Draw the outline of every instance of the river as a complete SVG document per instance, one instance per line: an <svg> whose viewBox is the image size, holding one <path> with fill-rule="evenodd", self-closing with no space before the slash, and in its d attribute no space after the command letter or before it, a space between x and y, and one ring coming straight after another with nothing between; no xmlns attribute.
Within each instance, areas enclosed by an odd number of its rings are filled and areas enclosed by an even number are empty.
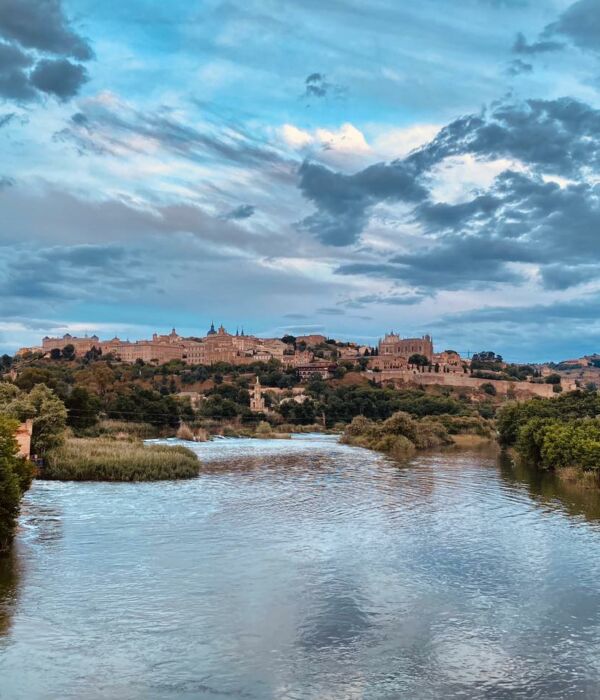
<svg viewBox="0 0 600 700"><path fill-rule="evenodd" d="M585 494L511 466L491 449L423 454L404 465L367 450L340 445L333 437L312 435L286 440L224 440L195 445L205 465L200 478L188 481L141 484L62 483L37 480L24 501L14 555L0 565L0 699L5 700L226 700L232 698L326 700L476 698L600 698L600 504L598 494Z"/></svg>

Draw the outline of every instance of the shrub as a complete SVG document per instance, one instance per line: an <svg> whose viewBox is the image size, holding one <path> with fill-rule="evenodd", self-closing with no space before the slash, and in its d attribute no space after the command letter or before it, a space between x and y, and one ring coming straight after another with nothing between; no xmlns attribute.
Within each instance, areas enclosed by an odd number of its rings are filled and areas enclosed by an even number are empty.
<svg viewBox="0 0 600 700"><path fill-rule="evenodd" d="M199 460L191 450L181 446L154 445L146 446L140 441L136 442L119 441L108 438L68 438L63 446L54 449L47 456L43 474L46 479L85 481L148 481L190 478L197 476L199 469Z"/></svg>
<svg viewBox="0 0 600 700"><path fill-rule="evenodd" d="M186 423L182 423L178 429L176 435L178 439L189 441L194 441L194 434L191 429Z"/></svg>
<svg viewBox="0 0 600 700"><path fill-rule="evenodd" d="M497 393L496 387L492 384L488 382L481 385L481 390L485 393L491 396L495 396Z"/></svg>

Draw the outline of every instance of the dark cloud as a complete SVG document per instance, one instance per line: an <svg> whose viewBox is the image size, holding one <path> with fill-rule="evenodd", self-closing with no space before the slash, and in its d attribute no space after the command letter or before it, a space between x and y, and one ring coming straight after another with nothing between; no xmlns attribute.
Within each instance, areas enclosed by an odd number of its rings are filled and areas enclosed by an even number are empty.
<svg viewBox="0 0 600 700"><path fill-rule="evenodd" d="M320 164L305 161L300 168L300 189L305 198L313 202L317 207L317 212L307 217L299 224L300 228L309 231L326 244L336 246L345 246L356 242L368 220L370 207L376 203L386 200L416 202L425 198L428 192L418 180L410 163L376 164L354 175L347 175L335 172Z"/></svg>
<svg viewBox="0 0 600 700"><path fill-rule="evenodd" d="M31 86L28 71L34 60L17 46L0 41L0 96L5 98L12 99L19 101L26 101L34 98L36 94L35 89Z"/></svg>
<svg viewBox="0 0 600 700"><path fill-rule="evenodd" d="M518 33L512 48L514 53L525 55L532 55L558 51L564 48L564 44L555 40L547 39L541 39L532 43L528 43L525 37L522 33Z"/></svg>
<svg viewBox="0 0 600 700"><path fill-rule="evenodd" d="M516 59L511 61L507 69L507 73L512 76L516 76L533 72L533 65L524 61L520 59Z"/></svg>
<svg viewBox="0 0 600 700"><path fill-rule="evenodd" d="M7 114L0 115L0 128L1 128L9 124L14 118L16 116L15 113L5 113Z"/></svg>
<svg viewBox="0 0 600 700"><path fill-rule="evenodd" d="M18 259L24 253L18 248L0 247L0 266L3 270L0 295L6 305L17 299L40 299L46 302L74 299L96 298L100 295L107 300L133 286L145 287L152 281L139 272L133 253L118 245L76 245L72 246L55 246L51 248L41 248L34 252L27 252L27 266L17 265Z"/></svg>
<svg viewBox="0 0 600 700"><path fill-rule="evenodd" d="M249 218L253 216L257 208L253 205L247 204L241 204L234 208L227 213L222 218L226 219L237 220L241 220Z"/></svg>
<svg viewBox="0 0 600 700"><path fill-rule="evenodd" d="M59 0L0 0L0 97L18 102L30 102L45 94L53 95L61 100L66 100L77 94L87 78L86 70L81 64L70 61L67 57L82 61L92 59L92 53L88 44L72 30L64 14Z"/></svg>
<svg viewBox="0 0 600 700"><path fill-rule="evenodd" d="M33 49L40 52L71 57L81 61L88 61L94 56L89 43L74 31L66 17L60 0L1 0L0 5L0 36L17 43L27 49Z"/></svg>
<svg viewBox="0 0 600 700"><path fill-rule="evenodd" d="M549 289L562 289L600 278L600 186L592 176L600 169L600 111L572 98L553 100L530 100L521 104L498 104L489 112L461 117L442 129L435 139L401 161L373 166L353 175L333 172L321 165L306 163L300 169L300 191L317 209L299 224L328 245L347 246L357 242L368 222L372 208L382 202L402 201L413 208L406 220L418 225L423 235L418 247L382 260L369 258L369 251L359 251L359 259L338 266L337 274L373 276L400 282L420 290L479 288L505 283L518 284L530 277L526 270L538 267L540 284ZM432 169L447 158L467 154L482 160L508 159L523 162L528 171L503 171L486 190L476 191L469 200L457 203L434 201L427 188ZM562 185L552 179L563 178Z"/></svg>
<svg viewBox="0 0 600 700"><path fill-rule="evenodd" d="M308 75L305 81L305 90L302 97L309 99L314 98L321 99L329 97L333 97L338 99L344 97L347 92L347 88L341 85L335 83L329 82L324 74L315 72Z"/></svg>
<svg viewBox="0 0 600 700"><path fill-rule="evenodd" d="M62 100L66 100L76 95L81 87L88 79L87 72L82 65L72 63L66 59L59 59L53 60L45 59L38 62L31 74L31 83L40 91L54 95Z"/></svg>
<svg viewBox="0 0 600 700"><path fill-rule="evenodd" d="M555 34L559 34L568 38L579 48L600 52L600 3L596 0L578 0L563 12L557 21L546 28L544 34L548 36Z"/></svg>
<svg viewBox="0 0 600 700"><path fill-rule="evenodd" d="M357 242L368 222L372 207L381 202L402 202L415 205L413 216L427 234L436 235L452 230L477 230L488 225L499 228L492 233L499 238L522 235L524 227L545 225L554 230L554 221L575 231L588 245L593 243L583 233L586 225L597 225L595 212L596 190L584 185L583 173L600 168L600 111L570 97L556 100L532 100L517 104L499 104L487 113L462 117L443 128L433 140L403 160L377 164L352 175L333 171L320 164L305 162L300 169L299 187L304 197L316 206L316 211L301 222L298 228L308 231L328 245L347 246ZM520 161L531 168L537 176L529 178L510 173L500 177L489 191L479 193L471 200L455 205L431 201L427 187L430 171L447 158L468 154L486 160L510 159ZM553 183L545 183L541 176L552 175L575 179L580 185L562 189ZM566 220L567 209L571 218Z"/></svg>
<svg viewBox="0 0 600 700"><path fill-rule="evenodd" d="M12 178L8 176L0 176L0 190L1 190L14 186L15 182L16 181Z"/></svg>

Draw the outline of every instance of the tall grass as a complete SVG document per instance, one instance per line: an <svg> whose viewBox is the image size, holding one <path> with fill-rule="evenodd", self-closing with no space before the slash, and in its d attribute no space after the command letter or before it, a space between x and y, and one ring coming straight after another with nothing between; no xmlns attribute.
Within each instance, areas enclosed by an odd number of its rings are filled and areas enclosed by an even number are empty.
<svg viewBox="0 0 600 700"><path fill-rule="evenodd" d="M78 436L91 438L102 437L116 437L120 439L130 439L134 438L143 439L155 438L159 436L159 430L154 426L148 423L133 422L109 419L103 419L93 426L79 431Z"/></svg>
<svg viewBox="0 0 600 700"><path fill-rule="evenodd" d="M89 481L149 481L191 478L198 475L200 465L197 456L189 449L179 446L174 447L163 445L146 446L141 442L132 442L107 438L67 438L64 445L50 452L47 456L42 474L43 478L58 480Z"/></svg>

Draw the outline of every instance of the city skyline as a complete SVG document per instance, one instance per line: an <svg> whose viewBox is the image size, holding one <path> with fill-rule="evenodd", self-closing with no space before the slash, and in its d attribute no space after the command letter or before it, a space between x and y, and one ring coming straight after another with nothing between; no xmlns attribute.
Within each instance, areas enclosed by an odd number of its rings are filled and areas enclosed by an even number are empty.
<svg viewBox="0 0 600 700"><path fill-rule="evenodd" d="M558 360L597 352L600 344L599 204L600 102L600 6L593 0L468 0L448 12L444 0L425 0L420 4L391 2L271 3L264 0L195 3L95 3L90 0L5 0L0 6L0 213L3 222L0 245L0 352L13 353L44 335L95 333L145 338L157 328L177 327L188 336L212 318L230 328L241 325L261 338L312 332L373 344L390 327L407 337L431 332L439 345L464 353L491 349L516 362Z"/></svg>

